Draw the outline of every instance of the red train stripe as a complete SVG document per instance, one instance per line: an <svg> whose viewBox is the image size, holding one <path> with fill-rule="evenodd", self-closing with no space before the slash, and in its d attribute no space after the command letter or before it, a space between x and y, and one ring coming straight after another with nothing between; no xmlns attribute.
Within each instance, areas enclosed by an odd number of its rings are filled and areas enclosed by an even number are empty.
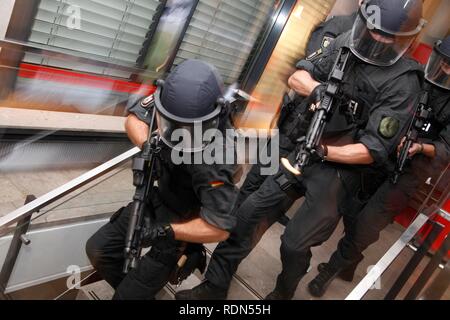
<svg viewBox="0 0 450 320"><path fill-rule="evenodd" d="M150 94L155 91L156 87L152 85L145 85L134 82L130 82L123 80L113 79L106 77L92 75L71 71L44 66L25 63L21 63L18 75L20 77L32 79L37 79L61 83L67 83L73 85L102 89L120 92L131 93L144 89L145 94Z"/></svg>

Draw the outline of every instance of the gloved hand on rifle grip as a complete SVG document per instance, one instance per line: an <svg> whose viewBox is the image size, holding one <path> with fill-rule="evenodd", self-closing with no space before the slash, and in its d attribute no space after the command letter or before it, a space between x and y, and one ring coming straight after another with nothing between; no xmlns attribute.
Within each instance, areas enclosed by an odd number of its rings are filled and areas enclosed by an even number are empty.
<svg viewBox="0 0 450 320"><path fill-rule="evenodd" d="M312 161L317 162L321 161L325 161L327 157L328 151L328 149L326 145L323 145L321 144L315 148L311 151L312 157L313 158Z"/></svg>
<svg viewBox="0 0 450 320"><path fill-rule="evenodd" d="M313 163L323 161L325 161L328 154L328 149L326 145L321 144L315 148L311 150L309 163ZM301 150L305 148L305 143L306 137L302 137L297 140L297 146L296 151L297 153L301 151Z"/></svg>
<svg viewBox="0 0 450 320"><path fill-rule="evenodd" d="M308 99L308 103L312 104L316 104L320 102L322 100L327 87L326 84L321 84L317 86L316 86L307 99Z"/></svg>
<svg viewBox="0 0 450 320"><path fill-rule="evenodd" d="M165 241L169 245L176 242L175 238L175 234L170 224L168 223L155 222L151 222L147 217L145 220L145 226L142 232L142 236L141 243L142 247L145 248L152 246L161 241Z"/></svg>

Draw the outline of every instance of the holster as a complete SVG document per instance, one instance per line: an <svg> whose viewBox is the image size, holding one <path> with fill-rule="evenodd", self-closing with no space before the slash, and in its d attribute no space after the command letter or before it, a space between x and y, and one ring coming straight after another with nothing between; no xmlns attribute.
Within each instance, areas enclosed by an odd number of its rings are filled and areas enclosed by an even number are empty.
<svg viewBox="0 0 450 320"><path fill-rule="evenodd" d="M173 285L179 285L193 273L194 273L197 268L201 273L204 273L206 269L206 252L205 247L201 244L195 244L189 243L181 253L178 260L177 264L170 277L169 282Z"/></svg>

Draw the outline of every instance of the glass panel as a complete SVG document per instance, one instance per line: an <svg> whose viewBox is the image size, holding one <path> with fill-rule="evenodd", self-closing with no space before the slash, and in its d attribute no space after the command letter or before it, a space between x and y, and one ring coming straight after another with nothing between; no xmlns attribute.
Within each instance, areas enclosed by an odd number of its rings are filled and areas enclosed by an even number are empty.
<svg viewBox="0 0 450 320"><path fill-rule="evenodd" d="M131 200L134 193L130 161L103 176L49 205L33 215L27 238L32 242L27 246L23 245L8 285L7 293L11 293L12 299L53 299L68 289L66 285L66 278L76 272L83 272L82 277L92 272L89 261L84 250L87 239L106 222L112 214ZM25 175L11 175L14 185L20 188L22 194L16 197L12 204L18 207L22 205L26 194L33 194L38 197L66 182L68 177L74 178L81 174L79 170L64 170L48 174L47 179L43 179L44 173L39 174L35 172ZM2 232L0 238L0 265L2 265L11 240L12 233L18 226L13 227L6 233ZM41 283L48 283L44 290L39 289Z"/></svg>

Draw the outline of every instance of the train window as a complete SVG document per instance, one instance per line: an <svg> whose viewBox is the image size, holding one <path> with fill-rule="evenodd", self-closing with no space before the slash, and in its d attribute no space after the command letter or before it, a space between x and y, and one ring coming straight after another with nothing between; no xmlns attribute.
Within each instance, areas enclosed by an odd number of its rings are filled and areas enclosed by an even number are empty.
<svg viewBox="0 0 450 320"><path fill-rule="evenodd" d="M160 1L153 0L41 0L37 12L28 41L55 47L73 50L106 58L116 63L135 64ZM127 77L131 74L114 72L100 67L96 68L89 66L88 70L83 70L83 66L51 59L43 59L27 55L24 61L70 69L123 77Z"/></svg>
<svg viewBox="0 0 450 320"><path fill-rule="evenodd" d="M262 30L276 0L200 0L185 34L175 59L174 66L186 59L195 58L203 60L215 65L223 76L226 83L230 84L237 80L258 36Z"/></svg>

